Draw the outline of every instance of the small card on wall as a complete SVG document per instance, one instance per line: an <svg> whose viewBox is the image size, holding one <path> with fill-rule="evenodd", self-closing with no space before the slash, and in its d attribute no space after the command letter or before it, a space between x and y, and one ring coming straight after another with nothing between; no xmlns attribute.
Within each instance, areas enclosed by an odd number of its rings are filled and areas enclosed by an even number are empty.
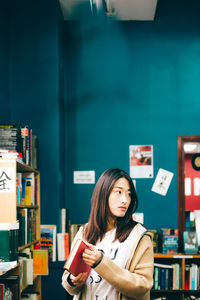
<svg viewBox="0 0 200 300"><path fill-rule="evenodd" d="M73 178L74 184L94 184L95 182L95 171L74 171Z"/></svg>
<svg viewBox="0 0 200 300"><path fill-rule="evenodd" d="M160 194L164 196L166 195L170 185L172 179L174 174L173 173L168 171L161 168L160 168L157 174L156 178L152 187L152 191L156 193Z"/></svg>

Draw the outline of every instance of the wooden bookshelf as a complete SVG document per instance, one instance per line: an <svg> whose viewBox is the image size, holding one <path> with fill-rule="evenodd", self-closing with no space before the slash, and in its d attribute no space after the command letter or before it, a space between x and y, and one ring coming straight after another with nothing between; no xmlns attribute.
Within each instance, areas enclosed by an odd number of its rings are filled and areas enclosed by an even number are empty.
<svg viewBox="0 0 200 300"><path fill-rule="evenodd" d="M0 198L0 223L10 222L9 223L17 221L17 211L20 209L25 209L34 211L36 228L35 233L35 239L27 242L27 243L19 246L18 249L19 253L28 248L32 248L36 244L40 242L40 175L39 171L31 167L16 159L6 159L0 158L0 179L3 171L8 172L9 177L13 180L12 185L10 185L10 190L2 192ZM33 205L25 205L17 204L16 181L16 173L34 173L34 177L37 185L35 196L38 202ZM2 275L0 275L0 282L9 284L9 280L6 281L6 278L10 275L15 275L16 280L13 284L13 289L11 283L10 285L12 289L13 297L14 300L21 300L21 291L32 292L39 294L41 300L41 276L34 276L34 280L32 285L28 285L22 287L20 281L20 263L18 263L16 267ZM3 185L6 182L2 182Z"/></svg>
<svg viewBox="0 0 200 300"><path fill-rule="evenodd" d="M181 284L181 288L179 289L152 289L151 292L151 299L164 296L168 299L174 299L178 300L179 299L184 300L187 295L196 295L200 296L200 289L192 290L185 289L186 273L186 265L189 265L196 264L200 267L200 255L192 254L184 254L180 253L174 254L170 254L154 253L154 262L157 263L162 264L171 265L175 263L179 263L181 268L181 274L180 278Z"/></svg>

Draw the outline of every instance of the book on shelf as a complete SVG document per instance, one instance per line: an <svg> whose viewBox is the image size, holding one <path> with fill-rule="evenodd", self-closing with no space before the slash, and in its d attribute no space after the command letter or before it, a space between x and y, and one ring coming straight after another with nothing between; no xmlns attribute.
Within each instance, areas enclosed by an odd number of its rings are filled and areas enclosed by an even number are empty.
<svg viewBox="0 0 200 300"><path fill-rule="evenodd" d="M39 169L39 141L37 136L32 134L31 145L31 150L32 148L31 155L32 153L32 158L31 162L32 162L31 166L36 169Z"/></svg>
<svg viewBox="0 0 200 300"><path fill-rule="evenodd" d="M16 267L17 265L17 260L15 261L4 262L0 261L0 276L4 274L10 270Z"/></svg>
<svg viewBox="0 0 200 300"><path fill-rule="evenodd" d="M38 293L31 293L23 292L21 296L21 300L40 300L40 294Z"/></svg>
<svg viewBox="0 0 200 300"><path fill-rule="evenodd" d="M5 262L13 261L17 261L18 257L18 236L19 226L19 222L15 221L17 222L12 222L0 223L0 261Z"/></svg>
<svg viewBox="0 0 200 300"><path fill-rule="evenodd" d="M42 224L44 225L40 225L40 236L41 234L40 245L41 249L47 249L48 251L49 257L49 261L54 262L56 261L56 231L57 233L56 225L46 225Z"/></svg>
<svg viewBox="0 0 200 300"><path fill-rule="evenodd" d="M164 264L154 263L154 289L159 290L157 289L164 290L171 290L173 287L173 266L171 265Z"/></svg>
<svg viewBox="0 0 200 300"><path fill-rule="evenodd" d="M22 246L28 243L28 233L27 235L28 229L28 209L26 208L18 208L17 211L17 218L19 222L20 225L19 230L19 246Z"/></svg>
<svg viewBox="0 0 200 300"><path fill-rule="evenodd" d="M48 256L48 249L34 249L33 252L33 274L36 275L48 275L49 273Z"/></svg>
<svg viewBox="0 0 200 300"><path fill-rule="evenodd" d="M13 294L10 287L6 286L8 285L4 283L0 283L0 300L8 300L13 299Z"/></svg>
<svg viewBox="0 0 200 300"><path fill-rule="evenodd" d="M28 125L24 125L24 127L22 124L21 129L22 145L23 160L25 164L30 165L30 132L29 127Z"/></svg>
<svg viewBox="0 0 200 300"><path fill-rule="evenodd" d="M21 266L22 270L19 270L22 272L21 277L21 284L24 288L25 287L29 285L33 285L33 263L32 252L30 248L24 248L19 254L19 262L21 262Z"/></svg>
<svg viewBox="0 0 200 300"><path fill-rule="evenodd" d="M162 252L164 254L176 254L178 251L178 229L164 228L163 227L160 231L159 238L159 246L160 252Z"/></svg>
<svg viewBox="0 0 200 300"><path fill-rule="evenodd" d="M187 254L197 254L198 252L198 236L196 231L184 231L183 233L183 237L184 253Z"/></svg>
<svg viewBox="0 0 200 300"><path fill-rule="evenodd" d="M69 255L69 233L57 233L57 247L58 261L66 261L68 259Z"/></svg>
<svg viewBox="0 0 200 300"><path fill-rule="evenodd" d="M38 168L38 138L34 135L33 135L32 130L33 129L29 128L29 125L7 124L1 124L0 127L0 148L9 151L10 153L8 154L7 155L5 151L2 155L4 157L14 157L14 152L16 152L15 157L18 158L24 162L24 163L33 167L36 169ZM13 154L11 154L12 150Z"/></svg>
<svg viewBox="0 0 200 300"><path fill-rule="evenodd" d="M22 197L22 173L18 172L16 174L16 191L17 199L16 204L19 205L20 205L22 200L21 201Z"/></svg>
<svg viewBox="0 0 200 300"><path fill-rule="evenodd" d="M22 208L18 208L17 211L17 217L20 225L19 228L19 246L23 246L24 245L32 242L36 240L36 212L34 209Z"/></svg>
<svg viewBox="0 0 200 300"><path fill-rule="evenodd" d="M73 241L75 237L81 226L83 226L83 224L70 224L69 226L70 240L70 248L71 246Z"/></svg>
<svg viewBox="0 0 200 300"><path fill-rule="evenodd" d="M36 180L34 172L27 172L25 173L17 173L16 176L17 194L17 204L24 205L35 205L37 201L36 198L36 189L35 191Z"/></svg>
<svg viewBox="0 0 200 300"><path fill-rule="evenodd" d="M27 205L35 205L35 176L34 172L29 172L31 173L23 173L23 175L22 176L25 181L24 188L25 188L24 197L24 204Z"/></svg>
<svg viewBox="0 0 200 300"><path fill-rule="evenodd" d="M158 230L152 229L148 230L151 232L152 236L153 247L154 253L157 253L158 251Z"/></svg>
<svg viewBox="0 0 200 300"><path fill-rule="evenodd" d="M198 268L196 264L192 264L190 267L190 287L189 285L190 290L197 290L197 276Z"/></svg>
<svg viewBox="0 0 200 300"><path fill-rule="evenodd" d="M69 218L69 210L65 208L61 208L60 211L60 232L63 233L69 232L70 221Z"/></svg>
<svg viewBox="0 0 200 300"><path fill-rule="evenodd" d="M73 275L76 276L80 273L86 272L88 277L91 271L91 267L89 265L85 264L82 258L82 254L85 249L90 249L87 243L85 242L81 239L77 239L70 252L69 257L64 265L64 268Z"/></svg>
<svg viewBox="0 0 200 300"><path fill-rule="evenodd" d="M20 159L20 155L17 151L5 149L0 148L0 157L6 159L12 158L16 159Z"/></svg>
<svg viewBox="0 0 200 300"><path fill-rule="evenodd" d="M33 285L33 260L32 258L28 258L25 254L23 257L21 252L19 258L20 267L21 277L20 279L21 283L21 287L24 288L29 285Z"/></svg>
<svg viewBox="0 0 200 300"><path fill-rule="evenodd" d="M4 300L4 296L5 294L4 289L5 291L5 285L2 283L0 283L0 299L3 300Z"/></svg>
<svg viewBox="0 0 200 300"><path fill-rule="evenodd" d="M180 265L178 263L174 263L173 265L172 263L173 269L173 290L178 290L182 288L181 274L182 272Z"/></svg>
<svg viewBox="0 0 200 300"><path fill-rule="evenodd" d="M0 127L0 148L2 148L8 150L15 151L20 154L19 155L22 159L23 155L22 142L21 129L19 125L10 124L6 125L7 124L1 124Z"/></svg>

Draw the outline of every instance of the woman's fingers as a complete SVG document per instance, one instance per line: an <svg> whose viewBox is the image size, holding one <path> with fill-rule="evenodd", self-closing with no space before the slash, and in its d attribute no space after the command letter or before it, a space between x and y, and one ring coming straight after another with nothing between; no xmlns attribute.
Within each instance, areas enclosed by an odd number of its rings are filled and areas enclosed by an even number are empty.
<svg viewBox="0 0 200 300"><path fill-rule="evenodd" d="M99 259L101 255L99 250L94 247L94 250L90 250L86 249L85 250L82 255L83 261L87 264L92 267Z"/></svg>
<svg viewBox="0 0 200 300"><path fill-rule="evenodd" d="M76 276L76 277L72 275L70 275L70 278L73 284L77 286L83 285L85 282L87 277L87 273L81 273Z"/></svg>

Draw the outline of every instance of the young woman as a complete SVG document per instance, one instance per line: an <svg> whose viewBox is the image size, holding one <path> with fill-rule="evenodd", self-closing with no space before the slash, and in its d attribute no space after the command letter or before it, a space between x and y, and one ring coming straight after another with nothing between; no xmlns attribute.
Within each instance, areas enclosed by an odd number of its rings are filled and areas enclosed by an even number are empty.
<svg viewBox="0 0 200 300"><path fill-rule="evenodd" d="M75 277L65 271L62 278L62 284L69 294L74 295L74 299L85 300L97 300L138 299L146 300L150 299L150 290L153 284L153 249L151 235L142 224L133 221L132 215L136 210L138 206L138 201L135 189L132 180L128 174L120 169L108 169L100 177L93 191L91 211L88 223L79 230L74 240L81 237L90 244L90 250L85 250L82 256L84 262L93 268L88 279L86 273L81 273Z"/></svg>

